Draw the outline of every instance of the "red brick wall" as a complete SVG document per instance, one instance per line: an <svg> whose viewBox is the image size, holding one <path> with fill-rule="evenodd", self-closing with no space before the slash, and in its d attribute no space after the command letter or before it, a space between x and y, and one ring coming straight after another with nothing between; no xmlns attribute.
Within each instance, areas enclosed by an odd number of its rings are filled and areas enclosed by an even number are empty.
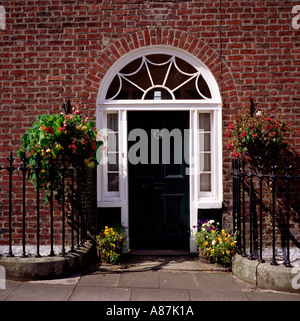
<svg viewBox="0 0 300 321"><path fill-rule="evenodd" d="M284 113L293 128L299 128L300 106L299 36L300 30L292 29L292 9L299 1L286 0L266 1L203 0L199 1L161 0L148 1L142 0L84 0L80 1L66 0L41 0L21 1L7 0L0 3L6 10L6 30L0 30L0 120L1 127L0 138L0 163L3 167L10 150L16 151L20 144L20 138L39 113L61 112L61 103L70 98L73 104L77 103L89 114L94 115L96 98L99 87L106 72L120 57L136 48L153 45L166 45L183 49L199 58L211 70L219 85L223 100L223 126L226 127L238 110L249 107L249 100L252 96L261 109L271 110L275 115ZM224 207L230 209L231 203L230 153L224 149ZM291 137L291 142L298 154L300 150L300 138ZM4 177L0 182L1 198L3 195Z"/></svg>

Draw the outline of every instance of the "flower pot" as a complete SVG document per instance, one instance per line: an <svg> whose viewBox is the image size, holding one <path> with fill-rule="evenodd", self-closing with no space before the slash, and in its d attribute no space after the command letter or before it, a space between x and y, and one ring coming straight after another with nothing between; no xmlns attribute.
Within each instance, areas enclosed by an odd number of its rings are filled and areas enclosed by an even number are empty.
<svg viewBox="0 0 300 321"><path fill-rule="evenodd" d="M199 260L205 263L208 263L208 257L206 253L205 255L203 249L199 247L198 250L199 256Z"/></svg>

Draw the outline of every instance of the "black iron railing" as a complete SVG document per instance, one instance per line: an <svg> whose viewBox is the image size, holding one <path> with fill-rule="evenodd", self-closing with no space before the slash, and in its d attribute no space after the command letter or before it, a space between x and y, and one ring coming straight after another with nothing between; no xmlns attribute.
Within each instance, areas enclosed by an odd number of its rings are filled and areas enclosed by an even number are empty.
<svg viewBox="0 0 300 321"><path fill-rule="evenodd" d="M8 187L7 193L2 190L1 195L0 206L2 202L0 220L5 221L8 216L8 228L1 228L0 245L8 244L8 257L13 257L13 242L16 241L22 245L22 253L20 257L27 258L26 249L27 243L26 220L33 215L36 215L35 236L36 253L35 257L41 257L40 250L41 241L40 236L41 225L45 217L41 220L40 211L41 203L40 205L41 196L43 192L41 186L41 171L48 170L52 179L55 175L55 171L59 171L61 179L62 188L59 203L54 199L53 181L50 180L47 206L48 216L46 223L51 235L43 235L43 239L47 238L47 243L51 242L49 256L55 256L54 249L55 244L61 246L61 254L66 255L66 239L68 236L70 251L73 252L83 246L87 238L87 214L81 203L82 183L85 176L84 168L78 164L74 164L67 167L63 163L59 168L55 168L51 159L47 165L43 166L38 156L36 166L30 168L24 152L21 158L21 166L15 167L15 160L12 151L8 158L8 166L0 166L0 173L8 173L8 180L1 180L3 185L7 181ZM35 199L27 197L27 186L32 185L29 181L30 171L35 171L36 176ZM14 198L14 190L20 187L22 184L21 220L19 211L14 210L14 204L20 206ZM15 230L13 225L15 221L22 221L22 231L20 239ZM54 244L54 235L60 234L60 240ZM65 193L65 183L68 178L69 191ZM59 216L54 209L54 205L59 205ZM61 225L55 231L54 223ZM66 229L66 222L71 227ZM33 202L35 208L32 214ZM68 230L70 235L66 235ZM8 202L8 206L4 205Z"/></svg>
<svg viewBox="0 0 300 321"><path fill-rule="evenodd" d="M284 240L286 250L286 254L283 259L285 267L292 267L290 260L290 245L291 241L290 224L290 218L291 206L290 202L291 190L291 186L299 183L300 175L290 175L291 166L287 160L285 167L280 173L276 172L276 166L271 166L268 172L260 163L255 171L252 164L246 167L244 160L240 161L235 158L232 162L232 184L233 206L233 221L234 231L237 235L237 250L240 255L247 257L251 260L257 259L262 263L266 262L263 256L263 251L267 246L271 247L272 255L270 265L278 265L276 257L276 246ZM270 229L271 245L264 242L263 232L267 214L271 218L270 223ZM280 233L281 241L278 240L278 229ZM268 202L264 201L268 198ZM300 204L296 204L296 208Z"/></svg>

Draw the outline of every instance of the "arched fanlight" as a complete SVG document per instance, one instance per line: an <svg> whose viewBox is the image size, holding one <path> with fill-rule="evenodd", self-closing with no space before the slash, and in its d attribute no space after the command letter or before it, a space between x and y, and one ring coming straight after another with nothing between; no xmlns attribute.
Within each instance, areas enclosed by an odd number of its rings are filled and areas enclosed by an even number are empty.
<svg viewBox="0 0 300 321"><path fill-rule="evenodd" d="M134 60L118 71L109 86L106 95L106 101L129 99L134 100L172 100L185 99L208 100L212 98L211 92L207 83L201 73L201 69L198 69L182 59L174 55L160 54L145 55Z"/></svg>

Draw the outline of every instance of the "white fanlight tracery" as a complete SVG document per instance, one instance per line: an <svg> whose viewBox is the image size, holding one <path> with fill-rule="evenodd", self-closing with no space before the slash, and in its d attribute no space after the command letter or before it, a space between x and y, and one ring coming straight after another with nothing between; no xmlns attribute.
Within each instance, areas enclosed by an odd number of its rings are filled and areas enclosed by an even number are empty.
<svg viewBox="0 0 300 321"><path fill-rule="evenodd" d="M152 99L156 100L165 99L169 99L173 100L180 99L190 99L211 100L211 93L209 87L204 79L202 70L189 64L178 57L163 54L157 55L145 55L136 59L117 72L108 89L106 99L108 101L123 99L136 99L143 100ZM160 90L162 95L154 95L159 92Z"/></svg>

